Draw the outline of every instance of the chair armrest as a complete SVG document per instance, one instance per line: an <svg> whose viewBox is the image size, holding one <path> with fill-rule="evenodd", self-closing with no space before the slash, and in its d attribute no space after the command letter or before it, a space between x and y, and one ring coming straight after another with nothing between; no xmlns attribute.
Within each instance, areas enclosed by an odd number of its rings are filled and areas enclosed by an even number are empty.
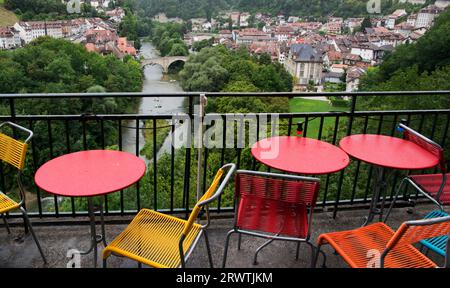
<svg viewBox="0 0 450 288"><path fill-rule="evenodd" d="M24 127L9 121L8 121L0 124L0 128L1 127L5 125L8 125L12 127L16 128L29 134L28 135L28 136L24 142L24 143L28 143L31 139L33 136L33 132L30 130Z"/></svg>
<svg viewBox="0 0 450 288"><path fill-rule="evenodd" d="M229 169L224 179L221 183L215 194L209 198L197 204L200 206L203 206L208 204L216 200L222 193L224 189L228 183L231 177L234 173L236 169L236 165L233 163L229 163L231 164L225 164L221 169L229 168L227 169Z"/></svg>

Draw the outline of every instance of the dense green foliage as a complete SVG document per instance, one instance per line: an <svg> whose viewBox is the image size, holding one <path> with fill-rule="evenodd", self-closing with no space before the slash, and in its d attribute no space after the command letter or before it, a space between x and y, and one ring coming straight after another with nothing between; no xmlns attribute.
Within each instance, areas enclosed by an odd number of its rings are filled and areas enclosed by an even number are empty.
<svg viewBox="0 0 450 288"><path fill-rule="evenodd" d="M76 18L81 16L86 17L101 17L105 15L99 14L96 9L92 7L87 3L83 3L81 6L81 15L76 13L70 14L67 11L67 5L60 0L5 0L5 8L15 12L21 19L25 21L30 20L59 20L63 19Z"/></svg>
<svg viewBox="0 0 450 288"><path fill-rule="evenodd" d="M272 63L269 55L257 56L251 56L244 47L236 51L232 51L220 45L218 46L205 48L198 53L190 57L180 75L184 91L214 91L237 92L252 92L291 91L293 83L292 77L282 66L277 63Z"/></svg>
<svg viewBox="0 0 450 288"><path fill-rule="evenodd" d="M214 40L214 38L209 38L211 39L206 39L193 43L192 48L194 51L198 52L204 48L213 46Z"/></svg>
<svg viewBox="0 0 450 288"><path fill-rule="evenodd" d="M0 51L0 92L5 93L43 93L84 92L93 85L101 85L109 92L134 91L140 91L143 78L139 63L131 59L122 62L113 56L104 57L98 54L87 52L82 45L74 44L69 41L42 36L23 48L11 51Z"/></svg>
<svg viewBox="0 0 450 288"><path fill-rule="evenodd" d="M270 0L192 0L188 1L184 0L135 0L137 8L140 13L152 16L161 12L166 13L168 17L180 17L184 19L188 19L198 17L205 17L209 19L212 16L223 10L233 10L269 13L274 16L280 13L287 15L300 16L326 17L328 15L347 17L353 17L367 15L367 0L278 0L276 1ZM381 8L382 14L388 14L399 8L405 8L409 11L416 10L422 6L400 3L396 0L381 0Z"/></svg>
<svg viewBox="0 0 450 288"><path fill-rule="evenodd" d="M186 31L184 26L180 24L174 23L169 23L165 24L159 23L154 23L154 27L152 31L151 36L152 41L155 46L160 52L161 56L187 56L189 53L187 46L183 40L183 36Z"/></svg>
<svg viewBox="0 0 450 288"><path fill-rule="evenodd" d="M179 17L185 20L198 17L205 17L210 18L214 12L215 15L220 10L229 8L229 0L183 0L135 0L136 4L135 6L138 13L148 16L153 16L159 13L165 13L169 17Z"/></svg>
<svg viewBox="0 0 450 288"><path fill-rule="evenodd" d="M125 91L134 92L141 91L143 81L143 77L139 63L129 58L124 61L117 59L113 56L104 57L98 54L87 52L83 46L65 40L46 37L40 37L23 48L11 51L0 51L0 93L52 93L75 92L121 92ZM35 133L33 144L37 162L36 167L42 164L51 157L67 153L69 148L73 151L111 145L117 143L118 132L117 124L109 121L104 122L104 135L100 134L98 122L96 120L86 123L87 139L82 136L83 127L81 122L68 122L66 127L64 121L36 121L31 128ZM131 113L136 109L139 99L133 98L98 98L86 99L75 98L71 99L38 99L16 100L15 107L17 114L26 115L54 115L59 114L78 115L86 113L104 114L109 113ZM0 100L0 114L9 114L9 101ZM32 169L27 169L27 183L31 183ZM22 125L29 127L29 122L18 122ZM65 137L67 130L69 137Z"/></svg>
<svg viewBox="0 0 450 288"><path fill-rule="evenodd" d="M120 36L125 37L130 41L134 41L134 45L136 49L140 49L141 45L140 38L150 36L153 26L151 19L147 18L143 18L137 17L130 9L125 9L126 14L122 21L119 25L119 29L118 29Z"/></svg>

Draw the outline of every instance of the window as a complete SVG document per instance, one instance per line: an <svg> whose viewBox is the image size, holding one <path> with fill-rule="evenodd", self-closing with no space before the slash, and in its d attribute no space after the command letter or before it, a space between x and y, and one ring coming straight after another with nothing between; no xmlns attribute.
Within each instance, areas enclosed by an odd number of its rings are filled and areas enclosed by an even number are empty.
<svg viewBox="0 0 450 288"><path fill-rule="evenodd" d="M300 70L299 77L304 77L304 73L305 65L304 63L300 63Z"/></svg>

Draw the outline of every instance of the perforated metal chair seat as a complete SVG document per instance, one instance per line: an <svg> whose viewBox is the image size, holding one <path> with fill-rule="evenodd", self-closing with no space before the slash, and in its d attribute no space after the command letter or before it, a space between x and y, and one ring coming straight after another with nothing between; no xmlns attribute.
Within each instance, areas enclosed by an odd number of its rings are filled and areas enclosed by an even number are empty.
<svg viewBox="0 0 450 288"><path fill-rule="evenodd" d="M111 252L115 254L121 255L150 266L160 268L175 268L181 266L181 261L179 251L179 240L187 221L182 219L167 215L148 209L142 209L124 231L113 240L104 250L104 255L108 256ZM201 224L194 223L192 228L183 244L183 249L186 254L192 245L201 234Z"/></svg>
<svg viewBox="0 0 450 288"><path fill-rule="evenodd" d="M19 203L18 203L7 196L7 195L0 191L0 214L2 214L18 208L20 207Z"/></svg>
<svg viewBox="0 0 450 288"><path fill-rule="evenodd" d="M443 174L426 174L422 175L410 175L409 178L420 187L423 191L431 196L436 199L438 193L443 181ZM438 200L441 204L446 205L450 205L450 173L446 173L446 182Z"/></svg>
<svg viewBox="0 0 450 288"><path fill-rule="evenodd" d="M334 248L349 265L351 268L371 268L371 261L375 261L380 256L395 233L390 227L385 224L380 222L352 230L343 231L328 233L320 235L318 240L319 245L328 244ZM385 260L384 268L433 268L438 266L409 243L408 245L395 246L392 251L388 254Z"/></svg>

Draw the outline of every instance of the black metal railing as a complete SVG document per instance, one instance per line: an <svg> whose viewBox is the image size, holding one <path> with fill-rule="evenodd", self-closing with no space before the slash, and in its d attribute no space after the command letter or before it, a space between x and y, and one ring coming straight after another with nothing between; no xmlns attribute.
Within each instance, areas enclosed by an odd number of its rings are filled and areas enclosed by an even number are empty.
<svg viewBox="0 0 450 288"><path fill-rule="evenodd" d="M61 99L71 99L86 100L110 98L181 97L187 99L185 113L191 120L196 116L194 107L201 93L148 94L140 93L86 93L84 94L0 94L0 104L7 108L0 117L0 122L13 121L38 132L31 143L27 165L29 195L35 196L34 207L30 208L30 215L36 217L50 217L87 215L83 200L71 199L62 199L47 194L36 187L33 182L33 175L42 164L51 159L62 154L87 149L114 149L123 150L124 131L135 130L132 133L136 139L132 152L139 156L141 152L140 133L144 129L152 132L145 142L150 148L151 159L158 159L158 149L161 135L157 135L158 130L165 129L169 132L174 132L177 124L173 122L158 126L160 120L172 120L174 114L117 114L103 113L97 114L93 111L80 111L80 114L44 113L40 115L23 115L17 107L22 101L57 101ZM445 147L450 121L450 107L442 109L357 111L358 101L362 97L424 97L430 100L434 97L450 97L450 91L413 91L409 92L300 93L204 93L205 97L212 98L231 96L236 97L319 97L342 96L349 97L349 105L346 111L289 113L278 113L283 134L290 135L296 131L296 121L304 121L303 136L324 140L336 145L343 136L359 133L372 133L396 135L396 125L403 118L414 128L423 133ZM148 172L141 181L131 188L104 197L106 215L122 215L133 214L142 207L147 207L168 213L188 213L192 207L196 192L196 148L188 147L178 149L172 145L165 156L163 165L159 160L148 161ZM349 205L366 204L370 201L373 167L358 161L352 161L351 165L343 171L331 175L321 176L322 185L318 206L333 207L335 215L340 207ZM204 190L214 171L226 162L235 162L239 168L251 169L270 170L251 158L248 148L229 149L223 148L203 149L202 189ZM227 193L212 210L218 213L233 210L233 194L231 186ZM14 188L5 169L0 167L0 189L4 191ZM225 144L227 135L236 131L224 121L222 142ZM401 179L401 174L393 173L389 198L393 195L396 183ZM215 114L225 120L227 114ZM260 113L256 116L272 116L271 114ZM257 132L260 127L257 120ZM139 123L146 124L142 128Z"/></svg>

